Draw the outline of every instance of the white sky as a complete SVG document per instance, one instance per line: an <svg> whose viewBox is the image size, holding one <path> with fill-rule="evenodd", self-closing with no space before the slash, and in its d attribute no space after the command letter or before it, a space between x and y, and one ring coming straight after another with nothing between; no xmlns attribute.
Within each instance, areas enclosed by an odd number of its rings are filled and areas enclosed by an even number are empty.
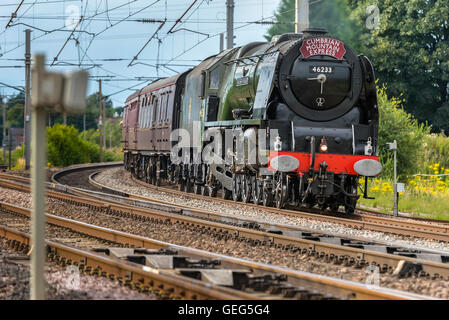
<svg viewBox="0 0 449 320"><path fill-rule="evenodd" d="M94 64L100 65L89 70L91 76L114 76L114 80L125 79L126 81L103 81L103 95L109 95L134 85L138 88L143 86L139 81L126 80L134 77L156 77L157 73L154 67L141 64L128 67L131 60L158 28L159 24L128 21L139 19L163 19L167 18L167 22L158 34L162 41L160 47L160 63L168 63L168 68L159 67L159 76L164 77L183 71L196 64L201 60L219 51L219 33L226 31L226 0L198 0L182 21L188 18L185 23L176 25L175 29L184 28L211 35L211 37L182 30L168 35L168 31L194 0L38 0L25 0L10 28L4 29L21 0L1 0L0 7L0 66L22 66L25 48L24 43L26 24L47 31L58 29L63 30L45 34L42 30L32 29L31 53L45 53L49 65L58 53L69 36L71 29L64 26L79 19L70 20L71 15L76 15L77 11L86 18L96 15L93 19L83 20L78 30L84 30L84 33L75 33L58 58L59 66L47 67L52 70L62 72L76 69L80 61L87 65L81 68L88 68ZM263 36L269 26L265 25L251 24L245 27L245 23L271 17L281 0L236 0L235 28L243 26L235 31L235 44L239 46L254 41L264 41ZM23 86L25 68L6 68L0 67L0 82L15 86ZM154 38L140 55L138 61L154 66L157 60L158 44ZM126 98L132 91L128 90L111 96L115 106L121 106ZM0 85L0 94L14 94L14 90ZM97 82L89 81L89 94L98 90ZM132 15L155 1L158 2L136 14ZM118 61L104 61L100 59L125 59ZM121 5L125 5L114 10L110 9ZM68 62L77 66L67 66ZM131 15L126 21L119 22ZM79 41L78 47L74 39ZM109 9L108 14L103 13ZM190 51L184 52L194 46Z"/></svg>

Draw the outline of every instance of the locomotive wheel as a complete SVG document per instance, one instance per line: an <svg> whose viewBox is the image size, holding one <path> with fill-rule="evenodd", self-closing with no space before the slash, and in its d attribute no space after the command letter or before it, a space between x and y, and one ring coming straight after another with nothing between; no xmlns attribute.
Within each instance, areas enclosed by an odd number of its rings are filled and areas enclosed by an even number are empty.
<svg viewBox="0 0 449 320"><path fill-rule="evenodd" d="M210 197L216 197L217 195L217 189L214 187L206 186L208 187L206 187L208 191L207 192Z"/></svg>
<svg viewBox="0 0 449 320"><path fill-rule="evenodd" d="M353 214L355 210L355 209L354 207L345 205L345 213L348 214Z"/></svg>
<svg viewBox="0 0 449 320"><path fill-rule="evenodd" d="M191 193L192 191L193 184L191 179L189 177L187 180L186 178L185 189L184 191L187 193Z"/></svg>
<svg viewBox="0 0 449 320"><path fill-rule="evenodd" d="M252 199L254 204L259 205L262 199L262 192L263 192L262 188L262 184L260 180L256 177L252 177L251 179L252 185Z"/></svg>
<svg viewBox="0 0 449 320"><path fill-rule="evenodd" d="M150 178L150 174L151 174L149 165L147 165L145 172L145 183L146 181L149 185L151 183Z"/></svg>
<svg viewBox="0 0 449 320"><path fill-rule="evenodd" d="M252 177L244 175L242 178L241 184L242 202L247 203L250 201L251 197L251 181Z"/></svg>
<svg viewBox="0 0 449 320"><path fill-rule="evenodd" d="M275 201L276 207L281 209L285 208L287 195L287 186L282 183L278 186L277 187L275 193Z"/></svg>
<svg viewBox="0 0 449 320"><path fill-rule="evenodd" d="M340 205L337 203L335 202L333 203L329 206L331 210L331 211L336 212L338 212L339 208Z"/></svg>
<svg viewBox="0 0 449 320"><path fill-rule="evenodd" d="M281 209L285 208L287 202L288 194L288 184L287 179L290 177L285 177L285 175L281 174L278 178L275 191L275 203L276 207Z"/></svg>
<svg viewBox="0 0 449 320"><path fill-rule="evenodd" d="M178 184L178 190L180 191L184 191L185 185L185 181L184 179L180 179L179 183Z"/></svg>
<svg viewBox="0 0 449 320"><path fill-rule="evenodd" d="M201 193L201 189L203 188L199 185L194 183L193 186L193 190L194 194L200 195Z"/></svg>
<svg viewBox="0 0 449 320"><path fill-rule="evenodd" d="M264 181L263 183L262 202L264 206L272 206L273 202L273 196L271 187L267 181Z"/></svg>
<svg viewBox="0 0 449 320"><path fill-rule="evenodd" d="M226 200L229 200L231 197L231 192L225 188L223 186L222 191L222 198Z"/></svg>
<svg viewBox="0 0 449 320"><path fill-rule="evenodd" d="M345 202L344 209L345 207L345 213L348 214L352 214L354 213L357 201L357 198L353 197L346 197Z"/></svg>
<svg viewBox="0 0 449 320"><path fill-rule="evenodd" d="M327 203L322 203L324 204L320 204L319 207L321 211L325 211L327 209L328 205Z"/></svg>
<svg viewBox="0 0 449 320"><path fill-rule="evenodd" d="M206 186L201 186L201 189L200 194L203 196L208 196L209 190L210 189Z"/></svg>
<svg viewBox="0 0 449 320"><path fill-rule="evenodd" d="M233 184L232 197L234 201L241 201L242 186L242 182L241 175L236 174L235 176L234 174Z"/></svg>

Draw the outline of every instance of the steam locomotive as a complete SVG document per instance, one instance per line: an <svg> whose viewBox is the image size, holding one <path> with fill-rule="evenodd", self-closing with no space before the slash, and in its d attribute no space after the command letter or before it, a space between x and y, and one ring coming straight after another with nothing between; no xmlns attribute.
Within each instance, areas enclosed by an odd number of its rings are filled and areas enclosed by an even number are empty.
<svg viewBox="0 0 449 320"><path fill-rule="evenodd" d="M157 186L164 180L177 184L180 190L214 197L220 194L223 198L281 208L306 206L337 211L341 205L348 214L353 212L361 193L367 198L367 180L381 173L382 167L378 160L378 112L374 69L368 58L362 55L357 56L351 48L340 40L329 37L324 29L307 29L303 33L278 35L269 42L254 42L241 47L227 50L206 59L192 69L172 77L157 80L133 94L126 100L123 124L124 165L133 175Z"/></svg>

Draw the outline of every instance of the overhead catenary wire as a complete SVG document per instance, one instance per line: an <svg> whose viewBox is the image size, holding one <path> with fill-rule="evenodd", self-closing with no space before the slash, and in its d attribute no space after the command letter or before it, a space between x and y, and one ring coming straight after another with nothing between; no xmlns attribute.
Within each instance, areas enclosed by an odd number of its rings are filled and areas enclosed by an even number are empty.
<svg viewBox="0 0 449 320"><path fill-rule="evenodd" d="M149 39L139 51L133 58L129 64L128 63L128 67L132 66L133 62L137 60L140 54L152 40L156 37L158 33L162 28L165 24L165 21L161 23L157 29Z"/></svg>
<svg viewBox="0 0 449 320"><path fill-rule="evenodd" d="M168 34L170 34L172 31L176 26L188 12L195 4L198 0L194 0L192 3L181 16L181 17L176 20L175 24L171 27L167 33Z"/></svg>
<svg viewBox="0 0 449 320"><path fill-rule="evenodd" d="M79 25L83 18L82 16L81 16L78 21L71 33L61 48L58 53L54 58L52 63L51 64L52 67L56 61L57 61L59 56L65 47L66 45L69 41L74 33L76 29Z"/></svg>
<svg viewBox="0 0 449 320"><path fill-rule="evenodd" d="M14 12L13 12L9 21L5 27L5 29L9 28L10 25L13 20L17 15L18 10L19 10L22 5L24 1L25 0L21 0L20 4L18 6Z"/></svg>
<svg viewBox="0 0 449 320"><path fill-rule="evenodd" d="M127 21L131 22L150 23L157 23L163 20L150 17L142 19L140 14L138 18L133 18L132 16L154 4L160 2L159 0L152 3L148 3L142 8L137 11L135 5L130 5L140 0L136 0L132 1L128 1L115 7L111 7L110 3L105 5L104 1L98 1L103 10L98 9L97 11L92 12L91 6L78 27L72 35L73 30L64 30L64 27L52 30L41 30L44 34L33 37L33 40L38 39L46 35L45 32L50 33L59 32L57 31L71 32L71 37L67 40L64 36L64 40L58 40L63 41L70 42L70 39L80 39L84 46L83 45L84 52L77 42L76 46L79 51L79 56L77 60L65 59L61 57L66 55L61 53L58 57L58 61L52 61L54 67L64 67L77 66L83 68L95 68L96 73L101 72L102 69L107 70L109 64L102 64L102 61L109 62L129 61L132 59L124 57L118 58L114 54L111 58L97 59L92 53L93 48L97 49L97 40L105 40L103 35L101 38L97 36L116 26L119 23ZM195 65L178 63L177 62L183 61L182 56L198 47L208 39L201 40L193 46L179 53L178 54L175 46L174 54L166 54L172 50L166 50L165 41L166 37L171 36L175 39L180 38L174 34L178 31L193 32L211 38L219 35L219 33L215 34L216 30L214 30L208 35L209 30L204 33L201 32L201 28L193 28L194 30L187 28L192 26L192 23L220 23L224 21L210 19L210 22L206 19L198 19L194 13L198 11L202 3L209 2L208 0L198 1L191 0L192 7L188 10L181 9L184 14L174 22L179 21L172 30L170 34L160 38L164 42L162 46L158 41L158 46L161 52L165 54L165 59L145 59L142 53L145 49L149 48L149 46L154 39L139 53L136 55L139 61L138 63L134 60L131 65L141 64L156 68L160 67L163 75L167 74L170 75L174 72L179 72L180 68L190 68ZM237 22L240 23L245 23L245 25L234 28L239 29L251 25L262 23L270 23L270 21L263 21L268 19L271 17L266 17L260 21ZM127 12L126 17L118 18L116 14L109 14L116 8L120 8L116 10L122 12L126 6L129 6L129 15ZM98 22L96 25L92 24L90 28L88 26L91 21L107 21L104 27L98 30ZM123 38L122 33L115 33L115 30L113 38ZM44 17L41 15L33 18L53 19L53 18L57 19L59 17ZM84 0L83 4L82 12L89 7ZM203 59L191 59L192 62L199 62ZM174 19L167 19L165 26L170 22ZM67 42L64 52L68 50L69 46ZM9 50L2 52L5 54L13 50L6 48ZM162 27L157 36L161 37ZM158 5L155 11L150 11L153 13L160 9ZM152 61L156 61L156 65L150 65ZM28 13L28 17L21 17L24 18L32 19ZM87 59L89 52L91 56L88 61ZM103 13L108 16L101 17L102 12ZM89 35L86 37L82 37L82 34ZM42 4L39 0L36 4ZM181 28L179 27L185 24L185 27ZM113 69L109 68L108 73ZM43 42L48 42L45 38ZM122 81L132 81L123 79ZM145 62L151 62L146 65ZM156 45L153 43L152 48ZM15 67L13 66L4 66L7 67ZM56 37L48 37L52 39ZM111 33L105 36L108 37ZM94 11L97 4L95 4ZM171 4L170 5L170 9L172 9ZM17 23L24 23L21 21ZM144 12L143 16L146 16ZM191 16L194 19L190 19ZM137 7L142 7L138 5ZM170 63L175 61L175 63Z"/></svg>

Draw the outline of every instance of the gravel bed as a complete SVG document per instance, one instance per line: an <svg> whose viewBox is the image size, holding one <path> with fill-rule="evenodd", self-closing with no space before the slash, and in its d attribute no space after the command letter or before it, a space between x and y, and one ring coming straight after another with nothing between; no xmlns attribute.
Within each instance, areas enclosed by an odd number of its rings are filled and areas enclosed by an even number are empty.
<svg viewBox="0 0 449 320"><path fill-rule="evenodd" d="M322 232L343 235L350 237L361 237L369 240L389 242L398 246L412 246L444 251L449 252L449 243L434 240L403 236L368 230L361 230L335 223L321 221L310 218L295 217L287 215L275 214L266 210L261 206L256 208L237 203L227 204L221 202L217 202L212 199L208 200L197 199L187 196L145 188L131 180L130 174L122 168L112 168L103 171L96 176L95 180L100 183L105 185L125 192L143 196L149 199L165 201L175 204L193 207L219 213L223 213L243 218L251 218L273 223L302 227Z"/></svg>
<svg viewBox="0 0 449 320"><path fill-rule="evenodd" d="M264 263L284 266L295 269L363 283L367 281L368 274L364 269L360 269L327 263L312 256L303 255L266 246L257 246L231 239L227 240L215 238L207 234L202 234L196 230L176 225L168 225L145 222L138 223L132 218L112 216L102 211L94 211L84 207L72 205L50 198L47 202L47 211L57 215L97 225L143 236L180 245L196 248L225 255L248 259ZM381 274L379 280L380 286L443 298L449 298L449 281L435 280L419 277L405 278L401 279L390 274ZM18 195L14 195L17 191L8 190L12 200L22 198ZM29 206L29 200L21 203L22 206ZM0 195L5 191L0 188ZM25 197L27 193L20 196Z"/></svg>
<svg viewBox="0 0 449 320"><path fill-rule="evenodd" d="M70 230L66 228L50 224L46 224L46 239L57 242L70 246L86 250L103 247L108 247L121 246L118 243L111 241L99 239ZM3 225L25 233L30 233L30 219L27 217L8 213L0 212L0 223Z"/></svg>
<svg viewBox="0 0 449 320"><path fill-rule="evenodd" d="M143 294L122 286L116 281L112 281L101 277L97 277L80 274L78 283L77 278L71 275L70 270L51 265L47 265L45 274L47 285L46 298L53 300L154 300L158 298L151 294ZM7 246L5 239L0 238L0 300L24 300L30 298L29 278L30 278L26 255L14 251ZM16 261L20 258L20 262Z"/></svg>

